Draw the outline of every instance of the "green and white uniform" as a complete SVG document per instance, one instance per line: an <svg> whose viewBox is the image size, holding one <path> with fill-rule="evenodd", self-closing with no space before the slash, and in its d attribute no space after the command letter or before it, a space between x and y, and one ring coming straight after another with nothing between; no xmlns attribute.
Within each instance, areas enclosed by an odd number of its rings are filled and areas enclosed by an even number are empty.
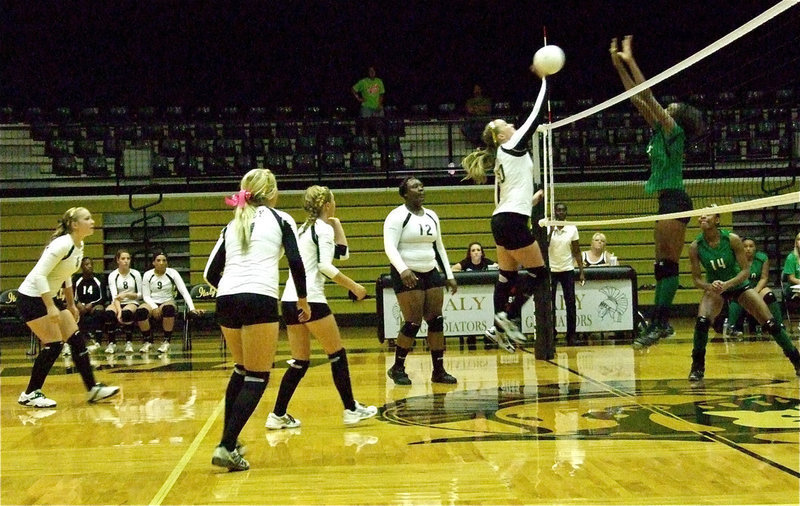
<svg viewBox="0 0 800 506"><path fill-rule="evenodd" d="M720 236L720 240L716 247L711 247L702 234L696 238L699 259L706 272L706 278L707 282L711 283L715 281L727 281L735 277L741 270L736 258L736 256L730 244L730 231L724 230L719 230ZM748 282L747 279L741 284L726 291L739 290L748 286Z"/></svg>

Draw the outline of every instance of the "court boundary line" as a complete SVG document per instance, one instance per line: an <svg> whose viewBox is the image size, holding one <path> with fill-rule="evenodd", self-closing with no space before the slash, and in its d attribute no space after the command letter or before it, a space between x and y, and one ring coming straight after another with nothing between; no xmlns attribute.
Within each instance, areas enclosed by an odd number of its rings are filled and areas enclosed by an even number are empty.
<svg viewBox="0 0 800 506"><path fill-rule="evenodd" d="M184 470L189 461L193 458L200 444L210 430L213 423L215 423L224 406L224 398L218 404L203 426L172 471L159 490L149 503L150 506L159 506L171 490L180 475Z"/></svg>

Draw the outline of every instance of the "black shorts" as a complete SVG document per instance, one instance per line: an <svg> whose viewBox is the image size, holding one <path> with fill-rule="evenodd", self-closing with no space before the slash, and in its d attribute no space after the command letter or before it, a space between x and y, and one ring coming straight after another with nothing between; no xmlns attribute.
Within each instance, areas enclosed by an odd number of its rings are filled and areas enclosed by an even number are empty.
<svg viewBox="0 0 800 506"><path fill-rule="evenodd" d="M309 303L312 312L310 319L305 322L300 322L298 318L297 302L285 302L281 302L281 311L286 325L296 325L310 322L322 319L332 314L332 313L329 307L326 303Z"/></svg>
<svg viewBox="0 0 800 506"><path fill-rule="evenodd" d="M659 192L659 201L658 214L667 214L688 211L693 209L693 204L691 199L688 195L685 190L671 189L667 189ZM690 217L675 219L685 224L689 224Z"/></svg>
<svg viewBox="0 0 800 506"><path fill-rule="evenodd" d="M535 240L529 227L530 217L516 213L499 213L492 216L491 223L491 228L494 239L497 246L501 246L508 250L515 250L523 248L533 244Z"/></svg>
<svg viewBox="0 0 800 506"><path fill-rule="evenodd" d="M418 290L425 290L445 286L445 279L438 270L434 269L424 273L413 271L418 280L417 284L413 287L406 287L403 283L400 274L394 266L390 266L390 272L393 290L396 294L409 291Z"/></svg>
<svg viewBox="0 0 800 506"><path fill-rule="evenodd" d="M260 294L246 293L241 294L225 295L216 297L216 320L219 325L224 327L238 329L243 326L267 323L279 322L278 303L276 298Z"/></svg>
<svg viewBox="0 0 800 506"><path fill-rule="evenodd" d="M41 297L33 297L18 293L17 296L17 307L19 315L24 322L32 321L47 315L47 309ZM66 305L65 301L54 297L53 302L60 311L66 310Z"/></svg>
<svg viewBox="0 0 800 506"><path fill-rule="evenodd" d="M727 301L738 301L738 298L746 291L751 288L749 284L745 284L738 287L727 290L720 295Z"/></svg>

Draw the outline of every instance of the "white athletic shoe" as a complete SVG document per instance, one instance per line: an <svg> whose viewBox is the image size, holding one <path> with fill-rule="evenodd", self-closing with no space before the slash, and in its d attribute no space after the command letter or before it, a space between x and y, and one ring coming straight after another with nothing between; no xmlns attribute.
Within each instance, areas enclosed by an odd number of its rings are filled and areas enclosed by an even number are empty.
<svg viewBox="0 0 800 506"><path fill-rule="evenodd" d="M134 349L131 341L127 341L124 349L124 353L133 353L134 351Z"/></svg>
<svg viewBox="0 0 800 506"><path fill-rule="evenodd" d="M93 340L91 344L87 346L87 352L88 350L91 354L100 348L100 344Z"/></svg>
<svg viewBox="0 0 800 506"><path fill-rule="evenodd" d="M273 430L289 428L295 428L301 426L301 421L298 419L296 419L287 413L280 417L271 412L268 416L265 427Z"/></svg>
<svg viewBox="0 0 800 506"><path fill-rule="evenodd" d="M508 340L505 335L502 331L498 331L496 327L492 326L485 331L484 336L496 344L501 348L510 353L514 353L515 349L514 345L510 342Z"/></svg>
<svg viewBox="0 0 800 506"><path fill-rule="evenodd" d="M94 403L99 401L105 399L109 398L115 395L119 392L120 388L116 386L107 386L102 383L98 383L90 389L87 393L87 399L89 403Z"/></svg>
<svg viewBox="0 0 800 506"><path fill-rule="evenodd" d="M243 458L236 449L230 452L222 446L218 446L215 450L212 457L212 464L216 466L227 468L230 471L240 471L247 470L250 468L248 461Z"/></svg>
<svg viewBox="0 0 800 506"><path fill-rule="evenodd" d="M63 346L62 353L62 357L70 357L71 355L71 347L68 343L64 343Z"/></svg>
<svg viewBox="0 0 800 506"><path fill-rule="evenodd" d="M153 343L147 342L143 344L143 346L139 349L139 353L145 354L150 352Z"/></svg>
<svg viewBox="0 0 800 506"><path fill-rule="evenodd" d="M373 406L363 406L356 401L354 410L345 409L343 412L343 423L346 425L354 425L362 420L370 418L376 415L378 411L377 407Z"/></svg>
<svg viewBox="0 0 800 506"><path fill-rule="evenodd" d="M495 315L495 325L497 329L503 332L508 340L517 344L527 344L527 340L524 334L520 330L518 324L507 316L506 312L500 312Z"/></svg>
<svg viewBox="0 0 800 506"><path fill-rule="evenodd" d="M57 403L53 400L46 397L41 390L37 389L29 394L22 392L18 399L18 404L25 406L39 408L51 408L56 407Z"/></svg>
<svg viewBox="0 0 800 506"><path fill-rule="evenodd" d="M169 350L170 346L170 342L165 340L162 344L157 350L160 353L167 353Z"/></svg>
<svg viewBox="0 0 800 506"><path fill-rule="evenodd" d="M116 350L116 344L112 342L110 342L106 348L105 351L106 354L114 354Z"/></svg>

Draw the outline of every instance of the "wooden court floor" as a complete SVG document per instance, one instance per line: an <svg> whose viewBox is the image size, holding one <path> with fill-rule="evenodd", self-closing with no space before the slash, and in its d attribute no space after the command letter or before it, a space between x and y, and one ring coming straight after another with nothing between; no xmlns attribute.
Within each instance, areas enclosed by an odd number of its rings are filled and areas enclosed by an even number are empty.
<svg viewBox="0 0 800 506"><path fill-rule="evenodd" d="M375 328L344 328L356 400L381 407L378 417L347 428L342 425L342 409L324 356L319 349L288 410L303 422L299 429L272 431L263 428L289 357L284 335L267 393L241 437L247 444L251 470L232 474L211 465L211 454L221 435L223 394L231 369L230 355L221 352L217 334L197 337L191 354L175 349L166 357L95 353L98 380L123 387L121 395L107 403L87 405L80 379L65 360L58 361L43 390L59 407L40 410L19 406L16 399L27 383L32 361L25 356L26 337L0 339L1 465L1 504L388 504L794 504L800 504L800 395L798 378L774 342L752 338L740 342L716 339L709 345L706 379L700 386L688 384L692 321L677 324L677 334L645 352L635 352L626 344L595 340L581 346L560 348L554 361L537 361L525 350L512 354L485 348L480 340L474 350L451 339L445 366L460 381L455 387L430 384L430 358L420 342L406 365L414 385L396 388L385 374L394 354L375 340Z"/></svg>

